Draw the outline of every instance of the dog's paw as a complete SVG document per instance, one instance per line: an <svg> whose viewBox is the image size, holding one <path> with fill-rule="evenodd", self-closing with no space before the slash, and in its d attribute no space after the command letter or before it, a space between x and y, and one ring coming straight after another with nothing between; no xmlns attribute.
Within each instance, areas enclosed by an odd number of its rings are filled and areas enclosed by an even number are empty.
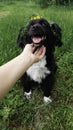
<svg viewBox="0 0 73 130"><path fill-rule="evenodd" d="M51 103L52 101L52 100L49 95L49 97L44 96L44 102L47 103Z"/></svg>
<svg viewBox="0 0 73 130"><path fill-rule="evenodd" d="M32 92L30 91L28 92L24 92L24 96L28 99L30 99L32 95Z"/></svg>

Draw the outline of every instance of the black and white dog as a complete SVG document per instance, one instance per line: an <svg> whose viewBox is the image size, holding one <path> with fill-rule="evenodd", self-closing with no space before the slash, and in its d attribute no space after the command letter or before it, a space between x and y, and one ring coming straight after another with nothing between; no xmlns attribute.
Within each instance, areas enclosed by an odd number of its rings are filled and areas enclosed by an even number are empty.
<svg viewBox="0 0 73 130"><path fill-rule="evenodd" d="M46 53L42 60L38 62L33 64L26 72L22 77L21 80L22 84L24 88L24 94L28 100L31 97L32 93L32 86L37 85L39 84L41 87L43 91L44 95L44 101L46 102L50 102L52 101L50 97L51 91L53 87L55 77L55 73L57 69L57 66L55 62L54 55L55 46L56 46L60 47L62 44L61 37L62 39L62 33L61 29L56 23L52 23L52 24L48 22L48 21L43 18L37 18L39 19L34 19L29 22L26 28L22 27L19 32L17 42L20 48L21 46L22 50L26 44L30 44L33 43L36 48L41 47L43 44L46 48Z"/></svg>

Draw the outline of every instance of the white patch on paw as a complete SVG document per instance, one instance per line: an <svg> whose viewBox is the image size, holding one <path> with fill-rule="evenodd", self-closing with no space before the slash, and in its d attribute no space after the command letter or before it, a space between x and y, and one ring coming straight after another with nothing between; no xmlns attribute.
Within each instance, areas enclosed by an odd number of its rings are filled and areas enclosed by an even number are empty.
<svg viewBox="0 0 73 130"><path fill-rule="evenodd" d="M44 102L47 103L51 103L52 101L52 100L49 95L49 97L44 96Z"/></svg>
<svg viewBox="0 0 73 130"><path fill-rule="evenodd" d="M28 99L30 99L32 95L32 92L30 91L28 92L24 92L24 96Z"/></svg>

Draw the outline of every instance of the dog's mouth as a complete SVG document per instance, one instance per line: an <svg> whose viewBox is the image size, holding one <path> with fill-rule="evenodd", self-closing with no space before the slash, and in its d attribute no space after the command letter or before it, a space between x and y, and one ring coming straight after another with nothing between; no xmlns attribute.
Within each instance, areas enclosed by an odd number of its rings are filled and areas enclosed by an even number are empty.
<svg viewBox="0 0 73 130"><path fill-rule="evenodd" d="M37 47L42 46L42 42L47 38L45 36L39 37L34 36L31 38L34 45L35 46Z"/></svg>

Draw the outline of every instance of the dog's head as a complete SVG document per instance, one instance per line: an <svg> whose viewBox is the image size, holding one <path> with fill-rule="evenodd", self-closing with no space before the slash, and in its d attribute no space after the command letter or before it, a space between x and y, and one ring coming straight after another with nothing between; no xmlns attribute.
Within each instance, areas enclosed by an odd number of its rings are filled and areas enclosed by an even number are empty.
<svg viewBox="0 0 73 130"><path fill-rule="evenodd" d="M29 44L32 43L34 44L34 46L39 47L43 45L46 46L46 44L48 44L60 46L62 45L61 38L62 37L61 28L55 23L51 24L46 20L43 18L38 18L40 19L35 19L30 21L28 25L27 24L26 29L23 27L20 29L17 41L18 44L22 49L28 42Z"/></svg>

